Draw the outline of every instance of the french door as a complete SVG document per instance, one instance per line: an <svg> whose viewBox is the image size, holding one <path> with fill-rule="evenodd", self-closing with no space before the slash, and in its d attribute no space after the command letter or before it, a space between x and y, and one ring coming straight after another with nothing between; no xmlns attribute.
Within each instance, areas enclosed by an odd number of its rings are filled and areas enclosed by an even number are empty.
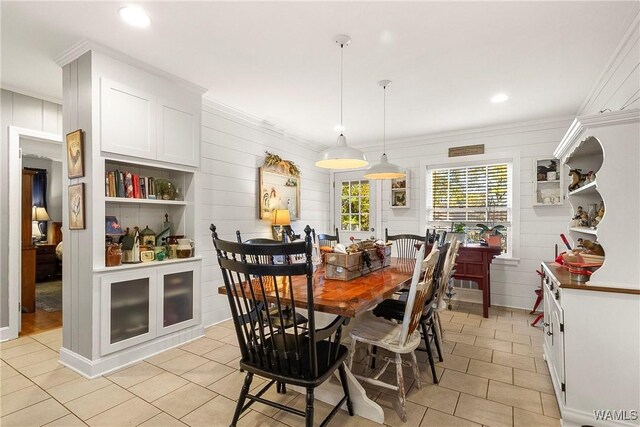
<svg viewBox="0 0 640 427"><path fill-rule="evenodd" d="M351 235L356 239L368 239L372 236L378 237L376 208L379 197L377 185L375 180L368 180L363 177L365 171L352 171L350 172L335 172L334 177L334 225L339 229L341 243L348 245Z"/></svg>

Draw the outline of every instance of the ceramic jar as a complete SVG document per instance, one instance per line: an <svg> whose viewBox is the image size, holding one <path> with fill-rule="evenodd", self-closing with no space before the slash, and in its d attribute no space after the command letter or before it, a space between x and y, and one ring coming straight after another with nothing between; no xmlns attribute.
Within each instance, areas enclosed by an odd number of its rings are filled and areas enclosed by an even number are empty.
<svg viewBox="0 0 640 427"><path fill-rule="evenodd" d="M192 256L193 247L194 243L191 239L178 239L178 244L176 248L176 254L178 258L187 258Z"/></svg>

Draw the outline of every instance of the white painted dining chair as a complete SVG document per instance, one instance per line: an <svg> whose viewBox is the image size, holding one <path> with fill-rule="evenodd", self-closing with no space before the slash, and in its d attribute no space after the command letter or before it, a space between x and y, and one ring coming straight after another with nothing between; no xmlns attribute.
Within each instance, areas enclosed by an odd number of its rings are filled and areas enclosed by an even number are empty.
<svg viewBox="0 0 640 427"><path fill-rule="evenodd" d="M442 347L442 339L443 333L440 316L440 312L446 311L447 305L444 300L447 289L455 273L456 257L457 259L460 243L455 236L451 241L444 265L442 273L438 284L438 288L436 292L436 300L433 305L434 317L436 324L435 333L436 331L436 339L438 342L441 349Z"/></svg>
<svg viewBox="0 0 640 427"><path fill-rule="evenodd" d="M391 389L397 391L399 402L398 413L404 422L407 418L405 406L405 393L403 373L403 365L411 366L415 379L417 388L421 387L419 372L415 350L421 342L421 336L418 328L420 319L428 299L433 297L434 287L432 281L434 268L438 258L439 250L431 251L427 257L423 260L425 249L424 244L416 256L416 261L407 300L403 321L399 323L375 316L371 311L366 312L362 317L357 319L357 323L350 332L351 346L348 363L351 370L357 342L361 342L367 345L367 358L364 363L367 370L371 357L383 359L385 363L370 376L354 375L361 381ZM396 385L385 383L379 379L391 363L395 363L397 381ZM393 358L382 353L372 354L371 350L374 345L395 354ZM401 354L409 354L411 359L407 362L403 363ZM426 271L423 281L419 282L422 269Z"/></svg>

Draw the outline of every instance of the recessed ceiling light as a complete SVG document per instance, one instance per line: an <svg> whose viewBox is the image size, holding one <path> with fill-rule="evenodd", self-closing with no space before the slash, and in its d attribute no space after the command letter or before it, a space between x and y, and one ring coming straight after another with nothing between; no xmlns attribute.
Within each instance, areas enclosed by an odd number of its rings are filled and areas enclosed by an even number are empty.
<svg viewBox="0 0 640 427"><path fill-rule="evenodd" d="M339 125L335 125L337 126L334 126L334 130L337 132L344 132L345 130L344 126Z"/></svg>
<svg viewBox="0 0 640 427"><path fill-rule="evenodd" d="M507 101L509 98L509 96L503 93L499 94L497 94L492 97L490 101L493 103L499 103Z"/></svg>
<svg viewBox="0 0 640 427"><path fill-rule="evenodd" d="M141 28L148 27L150 24L150 19L148 15L139 7L135 6L129 6L127 7L123 7L119 9L119 15L124 21L130 25Z"/></svg>

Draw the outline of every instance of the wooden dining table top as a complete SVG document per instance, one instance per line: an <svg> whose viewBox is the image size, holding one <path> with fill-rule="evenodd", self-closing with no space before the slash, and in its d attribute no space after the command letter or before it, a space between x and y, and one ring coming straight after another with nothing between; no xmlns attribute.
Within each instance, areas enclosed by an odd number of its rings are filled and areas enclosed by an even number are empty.
<svg viewBox="0 0 640 427"><path fill-rule="evenodd" d="M313 276L313 287L314 307L315 311L353 318L357 315L373 307L405 286L411 280L416 260L392 258L390 266L368 273L363 276L347 281L328 279L324 278L324 266L319 266ZM296 308L307 309L306 276L293 276L291 282ZM278 292L281 298L285 295L289 296L289 278L278 278ZM276 302L276 294L275 289L271 290L268 281L265 285L267 299L271 302ZM221 286L217 289L219 294L227 294L226 286ZM249 285L244 284L246 291Z"/></svg>

